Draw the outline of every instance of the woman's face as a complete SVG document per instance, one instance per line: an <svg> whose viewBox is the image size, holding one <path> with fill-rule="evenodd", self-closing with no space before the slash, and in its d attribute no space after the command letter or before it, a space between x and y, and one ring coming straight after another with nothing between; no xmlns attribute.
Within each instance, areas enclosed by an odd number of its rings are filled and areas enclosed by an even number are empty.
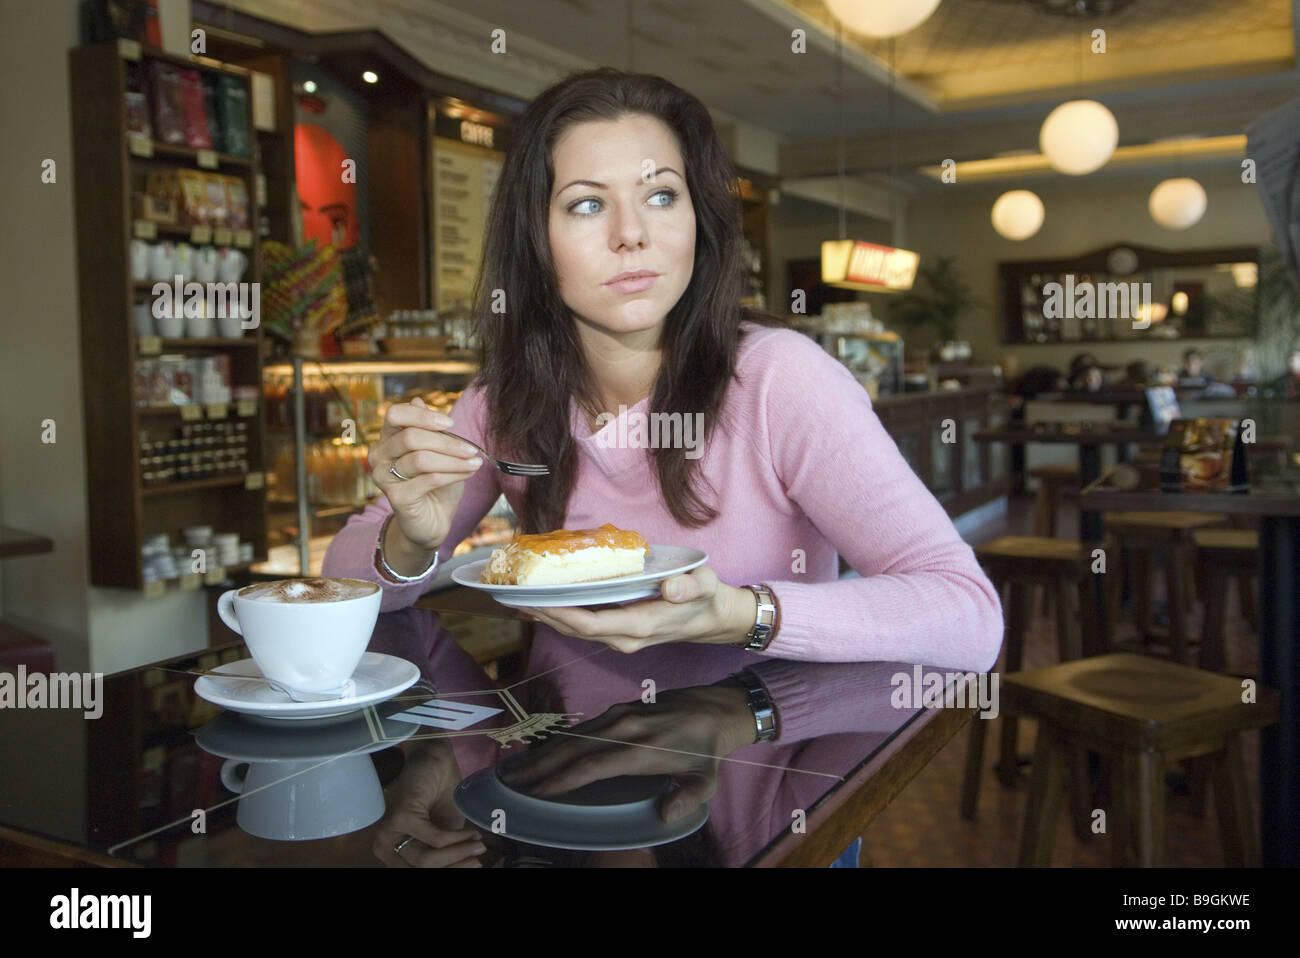
<svg viewBox="0 0 1300 958"><path fill-rule="evenodd" d="M549 239L561 297L579 324L615 335L657 330L687 287L692 276L695 245L695 217L685 178L684 162L673 132L658 119L642 114L629 114L612 121L593 121L572 125L556 142L553 153L554 182L549 211ZM626 273L647 274L626 279Z"/></svg>

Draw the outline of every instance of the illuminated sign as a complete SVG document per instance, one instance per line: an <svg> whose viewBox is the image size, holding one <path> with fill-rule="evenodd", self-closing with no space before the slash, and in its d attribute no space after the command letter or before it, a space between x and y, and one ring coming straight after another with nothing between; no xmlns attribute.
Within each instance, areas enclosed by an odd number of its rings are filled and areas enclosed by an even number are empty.
<svg viewBox="0 0 1300 958"><path fill-rule="evenodd" d="M845 288L885 292L910 290L913 284L919 263L919 255L912 251L855 240L837 240L822 242L822 280L829 285Z"/></svg>
<svg viewBox="0 0 1300 958"><path fill-rule="evenodd" d="M494 131L492 127L476 123L463 119L460 123L460 137L461 141L490 148L494 147Z"/></svg>

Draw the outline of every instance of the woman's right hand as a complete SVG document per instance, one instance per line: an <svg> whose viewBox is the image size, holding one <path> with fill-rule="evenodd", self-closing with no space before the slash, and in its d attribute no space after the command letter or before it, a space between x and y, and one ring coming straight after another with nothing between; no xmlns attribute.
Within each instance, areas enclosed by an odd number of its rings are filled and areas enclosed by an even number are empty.
<svg viewBox="0 0 1300 958"><path fill-rule="evenodd" d="M453 425L449 417L429 407L417 396L409 404L393 404L386 415L379 440L371 449L368 457L373 479L392 505L395 522L413 549L431 553L441 546L449 534L451 522L464 490L465 480L482 465L481 454L476 448L444 432ZM390 472L390 466L407 479L399 479Z"/></svg>

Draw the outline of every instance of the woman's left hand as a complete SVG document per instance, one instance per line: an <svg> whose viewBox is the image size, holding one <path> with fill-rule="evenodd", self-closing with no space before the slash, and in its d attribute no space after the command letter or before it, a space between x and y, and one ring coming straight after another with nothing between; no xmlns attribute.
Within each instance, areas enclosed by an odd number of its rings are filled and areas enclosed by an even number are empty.
<svg viewBox="0 0 1300 958"><path fill-rule="evenodd" d="M725 585L707 566L662 581L660 599L649 599L619 608L596 611L582 607L522 608L522 612L566 635L602 643L625 653L668 642L688 642L740 646L754 624L757 612L757 600L752 590Z"/></svg>

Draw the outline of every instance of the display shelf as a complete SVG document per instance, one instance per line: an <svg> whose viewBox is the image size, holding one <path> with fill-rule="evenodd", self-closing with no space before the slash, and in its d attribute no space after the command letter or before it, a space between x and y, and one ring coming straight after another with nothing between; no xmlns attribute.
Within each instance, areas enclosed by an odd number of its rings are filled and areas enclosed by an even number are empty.
<svg viewBox="0 0 1300 958"><path fill-rule="evenodd" d="M217 524L252 542L258 557L266 553L265 490L237 475L145 487L139 466L141 431L189 415L180 408L144 409L135 405L136 360L157 353L206 355L217 349L230 352L231 385L262 382L260 328L241 339L136 338L132 310L155 283L133 281L130 271L132 239L214 238L232 230L188 227L169 226L135 218L135 196L146 173L160 162L199 169L219 169L244 181L250 199L249 224L258 224L256 139L250 135L254 155L242 157L140 138L127 133L127 61L161 60L202 71L236 77L252 91L248 71L206 61L175 57L129 43L108 42L75 48L69 54L79 295L82 385L89 498L90 582L97 586L144 590L142 549L146 536L165 532L173 537L186 525ZM248 460L250 473L263 477L265 440L259 415L249 421ZM239 232L249 261L241 282L260 283L259 237L251 230Z"/></svg>

